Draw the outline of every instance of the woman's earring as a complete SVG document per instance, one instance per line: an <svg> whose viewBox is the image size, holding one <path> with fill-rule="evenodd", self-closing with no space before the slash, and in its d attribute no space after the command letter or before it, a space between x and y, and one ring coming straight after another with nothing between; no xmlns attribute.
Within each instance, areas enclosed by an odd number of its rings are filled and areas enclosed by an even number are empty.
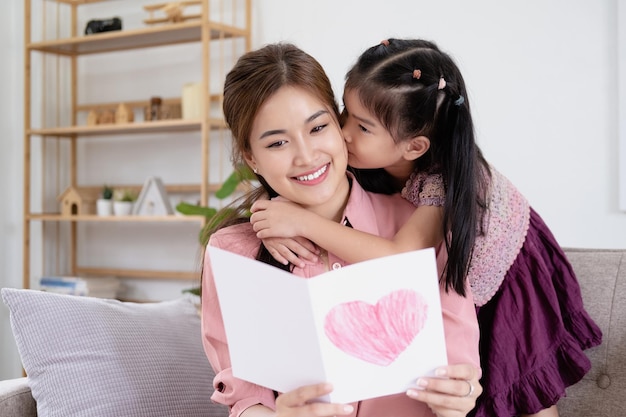
<svg viewBox="0 0 626 417"><path fill-rule="evenodd" d="M258 170L255 166L253 169L254 174L258 174Z"/></svg>

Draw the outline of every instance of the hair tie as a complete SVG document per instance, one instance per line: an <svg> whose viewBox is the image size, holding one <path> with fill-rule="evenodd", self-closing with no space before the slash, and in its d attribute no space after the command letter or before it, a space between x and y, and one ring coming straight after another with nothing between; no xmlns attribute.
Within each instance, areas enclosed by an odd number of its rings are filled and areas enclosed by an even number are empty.
<svg viewBox="0 0 626 417"><path fill-rule="evenodd" d="M459 95L458 99L454 101L454 103L457 107L461 106L464 102L465 101L464 96L460 95Z"/></svg>
<svg viewBox="0 0 626 417"><path fill-rule="evenodd" d="M439 80L438 89L439 90L441 90L445 88L446 86L446 82L443 76L441 76Z"/></svg>
<svg viewBox="0 0 626 417"><path fill-rule="evenodd" d="M421 70L417 69L416 68L413 72L412 77L415 79L420 79L422 74Z"/></svg>
<svg viewBox="0 0 626 417"><path fill-rule="evenodd" d="M385 39L380 42L380 43L385 46L389 46L389 40L387 39Z"/></svg>

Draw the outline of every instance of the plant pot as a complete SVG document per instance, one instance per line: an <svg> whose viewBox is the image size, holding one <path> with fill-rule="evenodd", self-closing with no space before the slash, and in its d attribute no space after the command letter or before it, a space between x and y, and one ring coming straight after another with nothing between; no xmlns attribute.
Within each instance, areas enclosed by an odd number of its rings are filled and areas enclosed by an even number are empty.
<svg viewBox="0 0 626 417"><path fill-rule="evenodd" d="M123 201L114 201L113 204L113 211L114 215L119 216L124 216L132 214L133 202Z"/></svg>
<svg viewBox="0 0 626 417"><path fill-rule="evenodd" d="M102 216L111 216L113 213L113 204L112 200L108 199L98 199L96 202L96 211L97 215Z"/></svg>

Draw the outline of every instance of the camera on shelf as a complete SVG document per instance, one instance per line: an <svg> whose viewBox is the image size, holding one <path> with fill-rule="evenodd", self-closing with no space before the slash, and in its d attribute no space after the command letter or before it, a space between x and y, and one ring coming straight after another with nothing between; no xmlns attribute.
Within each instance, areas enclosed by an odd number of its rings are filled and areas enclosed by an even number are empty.
<svg viewBox="0 0 626 417"><path fill-rule="evenodd" d="M117 17L114 17L109 19L93 19L88 22L85 29L85 35L111 31L116 31L122 29L122 23L121 19Z"/></svg>

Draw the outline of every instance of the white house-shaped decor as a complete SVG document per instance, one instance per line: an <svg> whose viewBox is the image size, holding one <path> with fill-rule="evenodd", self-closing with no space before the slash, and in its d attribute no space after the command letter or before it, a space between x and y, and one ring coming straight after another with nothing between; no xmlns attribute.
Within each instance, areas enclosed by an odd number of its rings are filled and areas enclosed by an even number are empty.
<svg viewBox="0 0 626 417"><path fill-rule="evenodd" d="M133 210L133 215L143 215L148 216L153 215L157 216L173 214L173 210L170 204L168 197L161 179L157 177L148 177L134 205Z"/></svg>

